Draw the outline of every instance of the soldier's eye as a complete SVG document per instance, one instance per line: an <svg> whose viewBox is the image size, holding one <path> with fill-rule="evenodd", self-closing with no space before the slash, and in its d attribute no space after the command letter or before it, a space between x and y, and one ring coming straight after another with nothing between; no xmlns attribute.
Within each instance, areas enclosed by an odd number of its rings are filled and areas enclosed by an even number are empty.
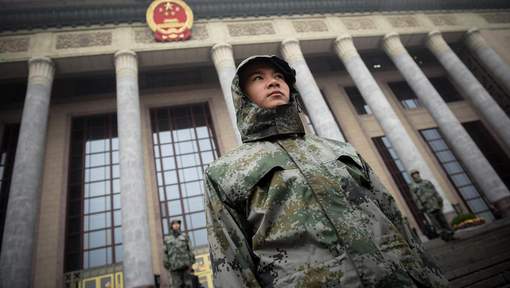
<svg viewBox="0 0 510 288"><path fill-rule="evenodd" d="M283 74L277 73L274 75L275 78L280 79L284 79L284 78Z"/></svg>

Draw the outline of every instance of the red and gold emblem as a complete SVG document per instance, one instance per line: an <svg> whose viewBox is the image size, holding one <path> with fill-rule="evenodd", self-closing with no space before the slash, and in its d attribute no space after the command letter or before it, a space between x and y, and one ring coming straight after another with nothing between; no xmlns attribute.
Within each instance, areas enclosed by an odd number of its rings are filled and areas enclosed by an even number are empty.
<svg viewBox="0 0 510 288"><path fill-rule="evenodd" d="M190 38L191 34L191 29L193 22L193 13L189 6L181 0L154 0L148 8L146 15L147 22L150 28L153 32L157 41L169 41L186 40Z"/></svg>

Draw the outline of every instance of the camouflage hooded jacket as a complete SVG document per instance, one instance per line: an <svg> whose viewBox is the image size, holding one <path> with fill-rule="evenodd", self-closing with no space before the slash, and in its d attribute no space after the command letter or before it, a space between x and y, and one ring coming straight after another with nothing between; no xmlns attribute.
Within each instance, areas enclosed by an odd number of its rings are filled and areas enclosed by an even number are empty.
<svg viewBox="0 0 510 288"><path fill-rule="evenodd" d="M191 249L189 238L183 233L176 235L170 233L164 240L165 255L164 260L164 267L170 271L174 271L178 270L185 269L192 266L195 261L195 257Z"/></svg>
<svg viewBox="0 0 510 288"><path fill-rule="evenodd" d="M425 212L431 212L437 210L441 210L443 206L443 201L441 197L437 191L432 183L427 180L423 179L418 182L413 181L410 185L411 194L419 210Z"/></svg>
<svg viewBox="0 0 510 288"><path fill-rule="evenodd" d="M289 104L272 109L264 109L253 104L239 88L239 78L235 76L232 86L234 102L237 112L238 125L244 144L212 163L206 173L206 206L210 251L212 258L215 287L447 287L446 282L436 267L423 253L421 246L413 240L392 197L388 194L367 165L349 144L304 134L296 103L297 94L294 88Z"/></svg>

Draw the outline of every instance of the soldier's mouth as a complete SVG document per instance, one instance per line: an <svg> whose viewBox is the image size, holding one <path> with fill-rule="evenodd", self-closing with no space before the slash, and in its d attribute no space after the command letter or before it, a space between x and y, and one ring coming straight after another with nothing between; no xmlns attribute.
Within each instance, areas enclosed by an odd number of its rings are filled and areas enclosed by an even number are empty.
<svg viewBox="0 0 510 288"><path fill-rule="evenodd" d="M283 93L280 91L275 91L270 93L269 92L268 97L279 96L283 96Z"/></svg>

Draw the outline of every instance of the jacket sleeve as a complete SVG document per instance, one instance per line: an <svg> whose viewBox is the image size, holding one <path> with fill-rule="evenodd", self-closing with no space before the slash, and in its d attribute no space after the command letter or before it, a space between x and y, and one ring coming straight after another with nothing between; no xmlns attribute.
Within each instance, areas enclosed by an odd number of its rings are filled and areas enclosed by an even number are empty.
<svg viewBox="0 0 510 288"><path fill-rule="evenodd" d="M170 264L169 257L168 252L169 254L168 248L168 244L166 238L164 241L164 251L163 262L164 266L168 271L170 268Z"/></svg>
<svg viewBox="0 0 510 288"><path fill-rule="evenodd" d="M224 288L233 287L260 287L256 277L256 267L253 258L250 241L241 227L246 227L239 223L244 223L243 219L228 202L219 187L206 174L205 185L205 196L206 214L208 226L208 238L211 256L215 287L220 287Z"/></svg>
<svg viewBox="0 0 510 288"><path fill-rule="evenodd" d="M424 208L420 200L418 199L417 194L417 189L416 185L411 184L410 186L409 184L409 189L411 196L412 199L416 206L419 211L423 211L424 209Z"/></svg>
<svg viewBox="0 0 510 288"><path fill-rule="evenodd" d="M188 236L186 238L188 251L191 265L192 265L196 262L195 255L194 255L190 239Z"/></svg>
<svg viewBox="0 0 510 288"><path fill-rule="evenodd" d="M435 263L426 253L421 244L413 235L406 221L398 208L394 199L386 189L372 170L365 161L362 160L365 172L370 181L373 199L381 210L386 216L395 226L406 241L414 255L414 257L406 257L408 258L401 263L410 271L415 271L418 273L411 273L411 274L429 287L447 287L448 283Z"/></svg>
<svg viewBox="0 0 510 288"><path fill-rule="evenodd" d="M441 209L443 206L443 200L433 183L427 180L427 184L430 188L430 190L434 192L433 195L438 204L438 205Z"/></svg>

